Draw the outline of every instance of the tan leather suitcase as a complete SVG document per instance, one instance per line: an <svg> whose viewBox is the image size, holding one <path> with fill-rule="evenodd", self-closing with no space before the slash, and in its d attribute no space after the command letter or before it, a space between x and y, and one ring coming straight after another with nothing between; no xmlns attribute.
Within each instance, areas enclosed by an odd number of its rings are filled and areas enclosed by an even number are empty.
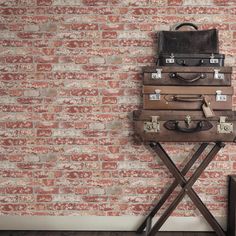
<svg viewBox="0 0 236 236"><path fill-rule="evenodd" d="M203 107L212 110L232 110L232 101L233 87L212 87L206 86L202 87L198 87L190 86L192 87L170 86L143 86L143 109L170 110L204 110Z"/></svg>
<svg viewBox="0 0 236 236"><path fill-rule="evenodd" d="M232 67L183 67L157 66L155 67L144 67L143 71L144 75L143 84L146 85L164 85L168 86L170 85L199 86L231 86L231 81Z"/></svg>
<svg viewBox="0 0 236 236"><path fill-rule="evenodd" d="M143 142L215 142L219 141L228 142L236 142L236 112L230 111L216 111L214 117L206 119L201 111L165 111L143 110L137 110L133 112L134 126L134 131L136 140Z"/></svg>

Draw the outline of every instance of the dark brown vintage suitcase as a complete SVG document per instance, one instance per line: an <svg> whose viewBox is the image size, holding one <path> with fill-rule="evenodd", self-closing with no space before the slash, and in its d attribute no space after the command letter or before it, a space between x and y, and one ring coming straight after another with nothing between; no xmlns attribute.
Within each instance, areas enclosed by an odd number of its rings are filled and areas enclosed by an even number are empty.
<svg viewBox="0 0 236 236"><path fill-rule="evenodd" d="M210 87L206 86L204 87L191 86L187 87L175 86L143 86L143 108L146 109L172 110L199 110L203 109L203 105L209 107L214 110L232 110L232 101L233 87Z"/></svg>
<svg viewBox="0 0 236 236"><path fill-rule="evenodd" d="M200 86L231 86L231 79L232 67L192 67L144 67L143 71L144 73L144 82L143 80L144 85L178 85L191 86L195 85Z"/></svg>
<svg viewBox="0 0 236 236"><path fill-rule="evenodd" d="M210 118L206 119L203 114L199 111L165 111L143 110L137 110L133 112L134 126L134 136L137 141L142 142L215 142L219 141L228 142L236 142L236 112L230 111L219 111L215 112L215 117Z"/></svg>
<svg viewBox="0 0 236 236"><path fill-rule="evenodd" d="M161 53L163 54L159 54L158 58L157 65L162 66L178 66L182 67L191 66L196 66L200 67L211 66L215 67L224 66L224 62L225 56L224 54L194 54L192 53L188 54L176 53L178 54L168 53Z"/></svg>

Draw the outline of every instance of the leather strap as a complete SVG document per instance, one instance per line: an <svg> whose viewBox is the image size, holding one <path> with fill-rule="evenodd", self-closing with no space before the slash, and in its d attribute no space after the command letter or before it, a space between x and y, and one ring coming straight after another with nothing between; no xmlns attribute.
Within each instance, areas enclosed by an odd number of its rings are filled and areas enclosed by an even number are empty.
<svg viewBox="0 0 236 236"><path fill-rule="evenodd" d="M173 101L186 102L193 102L204 101L204 98L201 96L192 96L188 95L190 96L182 95L175 95L177 96L173 96Z"/></svg>
<svg viewBox="0 0 236 236"><path fill-rule="evenodd" d="M206 74L204 73L200 73L199 75L199 73L190 78L186 77L184 77L175 72L174 73L170 73L169 76L169 77L173 79L177 79L188 83L192 83L198 81L198 80L206 78Z"/></svg>

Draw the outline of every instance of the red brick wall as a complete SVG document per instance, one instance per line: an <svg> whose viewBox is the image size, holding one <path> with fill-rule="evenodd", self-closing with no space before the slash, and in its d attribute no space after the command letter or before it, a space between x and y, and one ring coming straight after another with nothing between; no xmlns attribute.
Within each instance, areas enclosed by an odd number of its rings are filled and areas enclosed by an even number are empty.
<svg viewBox="0 0 236 236"><path fill-rule="evenodd" d="M226 65L235 66L236 46L236 0L109 0L0 0L0 97L0 150L0 214L37 215L145 215L163 192L162 188L167 186L171 180L171 176L161 162L143 146L134 146L132 138L132 123L131 112L142 106L140 97L142 82L141 70L143 66L154 64L157 48L156 32L160 30L168 30L170 26L178 22L188 21L195 22L202 29L215 27L220 30L220 51L226 54ZM194 187L215 215L225 215L226 203L226 175L236 172L236 147L230 144L218 156L204 173ZM175 162L183 163L183 156L188 156L194 145L180 145L166 145ZM199 213L187 198L179 206L174 215L194 215ZM234 73L234 85L236 77Z"/></svg>

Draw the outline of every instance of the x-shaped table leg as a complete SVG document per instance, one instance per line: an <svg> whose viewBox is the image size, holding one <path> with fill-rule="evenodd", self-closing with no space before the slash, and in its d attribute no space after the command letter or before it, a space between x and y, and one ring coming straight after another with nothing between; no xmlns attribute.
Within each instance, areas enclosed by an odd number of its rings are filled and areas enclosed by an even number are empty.
<svg viewBox="0 0 236 236"><path fill-rule="evenodd" d="M190 168L194 161L189 162L183 170L182 173L180 172L171 159L159 143L153 143L151 146L152 148L158 155L173 175L182 188L182 189L174 201L170 205L164 213L152 228L148 226L148 232L146 229L146 235L150 236L154 235L161 227L186 194L187 193L188 195L207 221L215 231L218 236L226 236L223 230L216 220L203 203L196 193L192 188L193 185L198 178L211 161L219 151L225 145L221 142L215 144L215 145L202 162L188 181L184 177L185 171L187 174L187 169ZM148 221L146 220L140 227L138 232L142 232L143 226L149 222L150 226L150 219L152 219L155 214L160 208L156 206L155 213L152 211L152 215L149 215ZM201 145L197 152L196 152L191 159L196 159L202 152L207 146ZM172 187L176 187L173 182ZM170 193L167 197L171 194Z"/></svg>
<svg viewBox="0 0 236 236"><path fill-rule="evenodd" d="M167 190L158 202L158 203L149 214L140 226L137 231L137 233L141 233L145 228L148 224L148 220L149 222L161 208L169 197L173 192L178 185L179 182L176 179ZM198 149L193 155L192 157L185 166L182 171L181 170L182 175L186 175L196 161L201 155L205 149L208 145L208 143L202 143ZM146 227L146 232L149 231Z"/></svg>

